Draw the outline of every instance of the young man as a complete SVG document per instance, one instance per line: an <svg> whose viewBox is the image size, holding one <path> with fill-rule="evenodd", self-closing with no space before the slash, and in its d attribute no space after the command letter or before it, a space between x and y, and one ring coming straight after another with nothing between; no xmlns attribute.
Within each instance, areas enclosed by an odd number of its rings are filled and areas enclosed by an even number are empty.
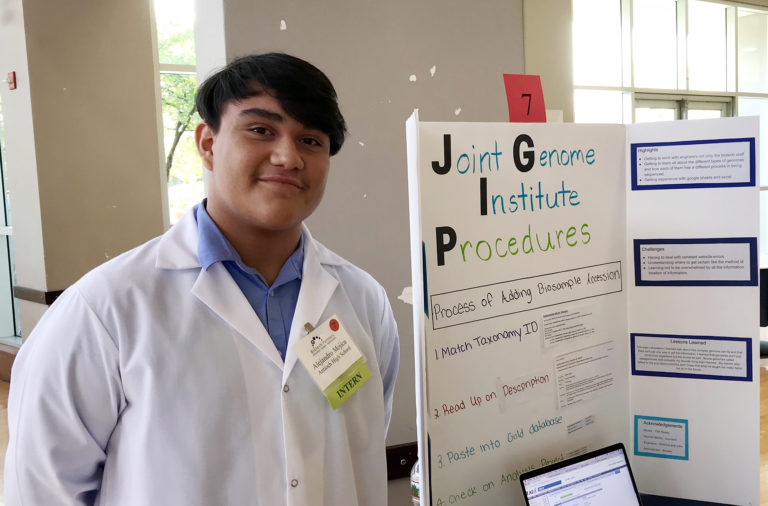
<svg viewBox="0 0 768 506"><path fill-rule="evenodd" d="M301 222L313 212L322 198L331 156L341 148L346 130L334 89L324 74L307 62L281 53L240 58L201 84L196 101L203 121L196 129L196 144L209 177L208 197L165 234L93 270L66 291L46 313L20 351L13 368L9 406L10 439L5 472L7 505L103 504L108 505L386 505L385 439L399 357L397 329L383 288L368 275L316 242ZM334 411L293 348L306 335L305 322L316 327L335 315L367 362L372 377Z"/></svg>

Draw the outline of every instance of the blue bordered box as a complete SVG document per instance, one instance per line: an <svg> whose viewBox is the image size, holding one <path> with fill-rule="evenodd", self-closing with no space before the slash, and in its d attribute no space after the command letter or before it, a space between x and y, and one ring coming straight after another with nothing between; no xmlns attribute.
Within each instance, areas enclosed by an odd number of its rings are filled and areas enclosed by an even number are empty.
<svg viewBox="0 0 768 506"><path fill-rule="evenodd" d="M714 336L700 336L684 335L662 334L638 333L631 333L630 338L632 375L700 379L718 380L741 381L751 382L753 380L752 363L752 342L750 338L745 338ZM745 346L745 376L734 376L690 373L658 371L638 370L636 366L636 336L653 338L668 339L702 340L717 341L742 342Z"/></svg>
<svg viewBox="0 0 768 506"><path fill-rule="evenodd" d="M634 453L635 455L678 460L689 460L688 427L688 421L689 420L638 415L635 415L634 422ZM682 424L684 432L684 453L678 455L645 451L641 449L638 437L638 430L641 421L647 421L652 424L661 426L665 423L680 425Z"/></svg>
<svg viewBox="0 0 768 506"><path fill-rule="evenodd" d="M635 286L758 286L757 238L751 237L742 237L738 238L713 238L691 239L637 239L633 240L635 281ZM710 280L706 279L692 280L650 280L642 278L641 247L649 245L677 245L680 244L747 244L749 248L749 279L729 280Z"/></svg>
<svg viewBox="0 0 768 506"><path fill-rule="evenodd" d="M631 161L631 189L634 191L647 190L658 190L704 188L747 187L756 186L755 141L755 137L747 138L721 139L714 139L668 142L642 143L635 143L630 145ZM692 183L670 184L639 184L638 179L638 166L637 152L638 148L651 147L688 146L711 144L734 143L744 143L745 141L749 146L749 180L730 183L717 182L715 183Z"/></svg>

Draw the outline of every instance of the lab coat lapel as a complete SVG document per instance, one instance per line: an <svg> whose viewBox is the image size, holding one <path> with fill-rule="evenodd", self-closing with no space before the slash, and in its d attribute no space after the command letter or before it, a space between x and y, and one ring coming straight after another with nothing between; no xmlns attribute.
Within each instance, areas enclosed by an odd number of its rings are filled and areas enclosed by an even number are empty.
<svg viewBox="0 0 768 506"><path fill-rule="evenodd" d="M320 320L338 285L338 280L330 274L322 263L320 253L316 244L305 227L306 238L305 255L302 278L302 282L292 323L286 355L283 382L289 377L298 357L292 347L306 335L305 324L309 323L314 327L321 323Z"/></svg>
<svg viewBox="0 0 768 506"><path fill-rule="evenodd" d="M274 344L260 320L242 292L222 263L218 262L210 266L208 270L202 269L192 289L193 294L265 355L277 366L282 369L283 365L282 359Z"/></svg>

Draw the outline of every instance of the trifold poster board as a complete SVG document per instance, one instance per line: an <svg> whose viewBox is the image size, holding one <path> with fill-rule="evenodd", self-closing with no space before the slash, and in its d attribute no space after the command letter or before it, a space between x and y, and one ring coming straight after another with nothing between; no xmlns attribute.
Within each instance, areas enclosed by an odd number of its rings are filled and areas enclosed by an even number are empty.
<svg viewBox="0 0 768 506"><path fill-rule="evenodd" d="M453 504L524 505L518 478L522 472L618 442L625 443L641 493L733 504L759 504L759 431L757 239L758 232L757 119L741 118L629 125L466 123L420 123L416 111L407 124L419 444L423 504L438 506Z"/></svg>

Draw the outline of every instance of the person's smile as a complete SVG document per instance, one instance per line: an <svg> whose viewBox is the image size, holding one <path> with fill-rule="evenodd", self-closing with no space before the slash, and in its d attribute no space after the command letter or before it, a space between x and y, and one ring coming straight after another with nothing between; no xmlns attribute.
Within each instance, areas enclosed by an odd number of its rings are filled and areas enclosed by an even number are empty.
<svg viewBox="0 0 768 506"><path fill-rule="evenodd" d="M257 178L257 181L279 188L285 187L285 189L295 188L296 189L301 190L305 189L305 185L300 179L284 175L265 175Z"/></svg>

